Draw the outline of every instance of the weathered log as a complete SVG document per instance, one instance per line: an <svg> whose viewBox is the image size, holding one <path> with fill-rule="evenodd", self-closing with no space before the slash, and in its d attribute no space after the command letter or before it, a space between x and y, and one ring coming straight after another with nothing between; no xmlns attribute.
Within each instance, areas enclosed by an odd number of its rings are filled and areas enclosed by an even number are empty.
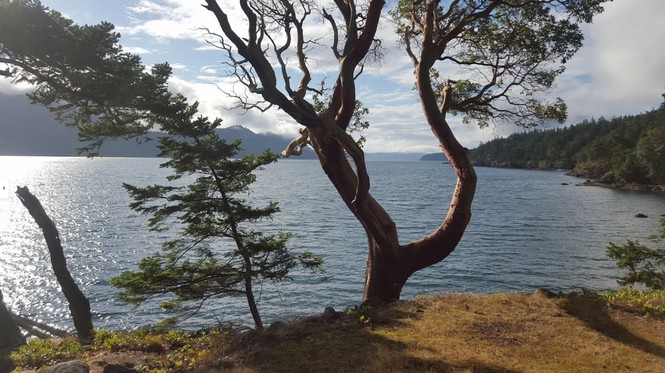
<svg viewBox="0 0 665 373"><path fill-rule="evenodd" d="M29 333L39 338L64 337L68 335L67 331L49 325L44 323L39 322L17 314L11 313L12 317L18 326L24 329ZM32 330L36 330L38 334L31 333ZM45 334L45 332L49 334Z"/></svg>
<svg viewBox="0 0 665 373"><path fill-rule="evenodd" d="M50 255L52 265L55 275L68 302L70 311L74 321L74 326L81 341L88 343L92 341L93 327L89 301L78 287L68 270L58 231L53 221L49 218L39 200L29 191L27 187L17 187L16 194L41 229L46 240Z"/></svg>

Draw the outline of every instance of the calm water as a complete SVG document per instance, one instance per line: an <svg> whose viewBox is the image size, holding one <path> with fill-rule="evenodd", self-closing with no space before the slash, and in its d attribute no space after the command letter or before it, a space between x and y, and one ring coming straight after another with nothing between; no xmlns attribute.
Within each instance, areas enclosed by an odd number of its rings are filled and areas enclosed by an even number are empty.
<svg viewBox="0 0 665 373"><path fill-rule="evenodd" d="M618 271L604 253L608 242L622 243L627 239L644 241L659 229L658 217L665 212L665 196L573 185L581 181L556 172L478 168L479 181L472 222L457 250L445 261L413 276L404 289L403 298L432 293L532 291L538 287L560 290L615 288ZM162 313L154 301L135 308L117 301L107 280L122 271L134 268L138 259L157 250L170 233L147 232L144 216L137 215L127 207L130 201L121 184L125 182L141 186L162 182L167 171L159 168L160 159L98 158L0 157L0 285L8 305L15 311L66 328L71 328L66 304L51 270L46 247L41 232L13 192L16 185L27 186L40 200L59 229L71 272L91 301L97 327L126 328L153 324L170 315ZM324 255L327 274L332 278L326 282L308 273L295 272L291 283L259 285L259 306L267 322L320 312L328 305L338 309L358 303L362 291L366 239L361 228L334 192L317 161L280 161L261 172L251 197L258 204L271 200L279 202L282 212L261 228L267 231L281 230L296 233L291 246ZM372 192L396 220L402 242L417 238L435 229L445 214L455 179L449 166L434 162L370 162L368 166L372 180ZM220 321L247 322L249 318L242 297L212 301L197 315L185 321L184 326L194 328L210 325ZM636 213L645 213L649 219L634 218Z"/></svg>

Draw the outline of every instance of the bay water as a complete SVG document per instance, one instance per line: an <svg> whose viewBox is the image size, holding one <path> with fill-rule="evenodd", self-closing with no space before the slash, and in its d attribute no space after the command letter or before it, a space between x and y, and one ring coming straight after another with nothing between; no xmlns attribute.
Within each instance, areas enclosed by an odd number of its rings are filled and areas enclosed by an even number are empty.
<svg viewBox="0 0 665 373"><path fill-rule="evenodd" d="M477 168L479 178L472 220L458 248L445 261L415 274L406 284L402 297L407 299L426 294L457 293L531 292L540 286L556 291L616 289L616 279L621 273L604 252L610 241L621 245L628 239L644 242L659 229L659 216L665 213L664 195L575 185L583 181L554 171ZM16 186L27 186L39 199L58 228L71 273L91 302L96 328L124 329L152 325L171 315L158 308L159 298L135 307L118 301L108 279L126 270L135 269L139 259L160 250L161 243L173 237L178 231L148 232L146 218L128 208L131 201L121 183L143 186L162 183L169 170L159 168L161 158L0 157L0 286L8 306L17 313L71 330L66 301L61 293L50 266L48 252L42 233L14 193ZM297 250L309 250L324 257L325 278L303 271L293 271L291 281L256 285L259 308L267 322L319 313L328 305L340 310L360 302L366 256L366 238L362 228L337 195L316 161L283 160L262 169L247 199L257 205L278 201L281 211L259 228L269 233L283 231L295 234L289 245ZM368 162L372 193L396 220L402 244L434 231L445 216L456 179L449 165L438 162L376 162ZM244 298L221 298L208 301L197 314L182 321L182 327L193 329L229 322L248 325L250 320ZM647 215L647 219L634 217L639 213Z"/></svg>

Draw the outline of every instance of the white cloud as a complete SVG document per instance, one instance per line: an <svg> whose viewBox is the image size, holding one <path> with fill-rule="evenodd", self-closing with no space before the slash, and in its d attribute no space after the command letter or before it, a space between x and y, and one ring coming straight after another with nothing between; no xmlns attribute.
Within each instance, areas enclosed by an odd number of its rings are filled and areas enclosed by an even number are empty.
<svg viewBox="0 0 665 373"><path fill-rule="evenodd" d="M235 108L236 101L220 90L217 86L228 86L228 78L217 78L216 83L198 82L193 82L174 76L169 81L169 87L172 91L183 94L192 102L198 100L200 114L212 118L223 118L222 127L227 127L235 125L241 125L257 133L271 133L288 136L296 136L299 128L289 117L278 111L273 109L263 113L258 111L247 111Z"/></svg>
<svg viewBox="0 0 665 373"><path fill-rule="evenodd" d="M189 67L185 64L179 63L170 63L171 68L174 70L189 71Z"/></svg>
<svg viewBox="0 0 665 373"><path fill-rule="evenodd" d="M217 74L217 70L212 66L205 66L201 68L200 71L207 74Z"/></svg>
<svg viewBox="0 0 665 373"><path fill-rule="evenodd" d="M144 55L153 53L152 51L145 48L139 47L123 46L123 51L128 53L140 55Z"/></svg>
<svg viewBox="0 0 665 373"><path fill-rule="evenodd" d="M12 80L10 78L0 77L0 93L4 94L15 95L22 95L27 93L34 89L34 86L24 82L22 83L12 83Z"/></svg>
<svg viewBox="0 0 665 373"><path fill-rule="evenodd" d="M630 2L607 2L606 12L598 16L594 24L585 27L585 45L569 63L567 72L560 78L552 94L564 98L569 106L569 124L576 123L585 118L636 113L658 105L665 81L665 49L659 47L659 41L665 40L665 31L659 16L665 13L665 2L661 0L634 0ZM127 10L132 18L131 24L119 29L124 33L148 43L152 41L165 44L155 48L147 47L147 51L167 49L169 43L189 43L185 52L181 44L169 52L189 68L180 70L181 76L172 82L173 86L187 92L188 97L201 101L201 108L209 115L226 117L224 125L241 124L259 132L296 133L297 126L282 113L272 110L266 113L252 112L242 115L237 111L223 111L235 103L216 87L233 90L232 79L220 77L225 68L219 63L225 59L223 52L209 53L217 49L204 43L205 37L199 27L208 27L215 32L220 32L213 15L198 3L187 0L140 0ZM366 150L371 151L413 151L417 149L437 151L437 144L424 120L417 98L413 91L413 69L393 30L394 25L385 18L377 33L383 43L385 57L380 67L368 66L358 83L358 97L370 110L371 127L367 134ZM315 81L323 79L326 74L334 75L338 68L336 60L331 56L329 26L319 18L313 17L308 29L319 37L319 45L312 45L308 55ZM456 135L465 146L471 147L500 135L505 135L518 130L511 125L481 130L474 125L462 125L457 118L451 118ZM243 31L247 29L244 17L236 2L221 2L237 30ZM290 56L290 73L293 85L300 76L293 65L294 57ZM165 55L166 60L174 60L170 55ZM326 83L330 86L335 82L328 79Z"/></svg>
<svg viewBox="0 0 665 373"><path fill-rule="evenodd" d="M560 79L555 93L562 96L569 105L569 123L576 123L585 118L604 116L609 117L628 114L634 114L656 107L660 103L665 84L665 49L660 46L665 37L665 29L662 22L662 16L665 12L665 2L661 0L633 0L629 2L616 1L606 5L606 11L597 17L594 23L585 28L585 46L569 63L568 70Z"/></svg>

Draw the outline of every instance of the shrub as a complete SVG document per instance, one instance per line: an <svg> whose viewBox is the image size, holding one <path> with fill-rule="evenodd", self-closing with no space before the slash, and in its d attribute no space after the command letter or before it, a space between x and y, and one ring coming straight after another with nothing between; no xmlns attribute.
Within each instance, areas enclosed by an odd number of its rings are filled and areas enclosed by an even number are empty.
<svg viewBox="0 0 665 373"><path fill-rule="evenodd" d="M628 273L624 276L618 279L618 283L623 286L638 284L642 284L649 289L660 290L665 289L665 249L651 248L634 241L629 241L625 244L620 246L611 243L607 250L607 255L611 258L616 260L618 267L627 269ZM653 237L656 240L662 240L665 236L665 217L661 221L661 231L657 236Z"/></svg>

